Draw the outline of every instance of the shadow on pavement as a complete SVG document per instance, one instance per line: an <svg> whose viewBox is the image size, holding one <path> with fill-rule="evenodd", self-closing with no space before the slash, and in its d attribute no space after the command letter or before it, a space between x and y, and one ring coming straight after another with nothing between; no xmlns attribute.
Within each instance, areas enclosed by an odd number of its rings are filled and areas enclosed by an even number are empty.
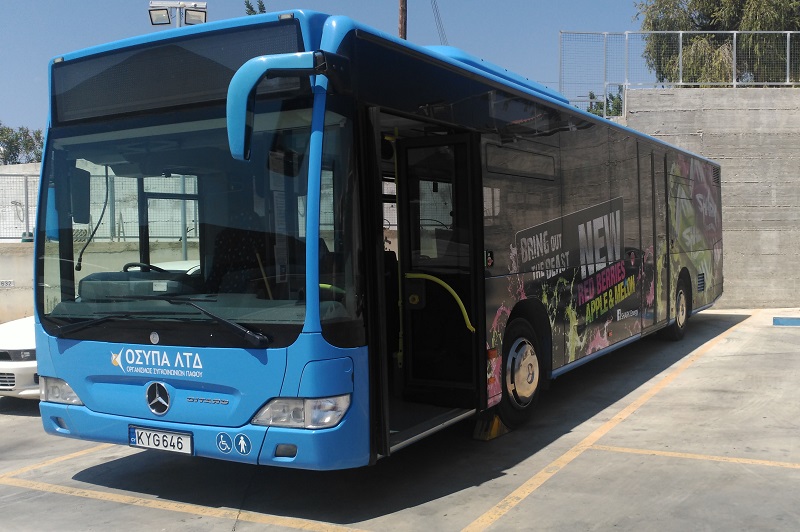
<svg viewBox="0 0 800 532"><path fill-rule="evenodd" d="M646 383L705 343L749 317L745 314L702 313L692 317L686 337L680 342L672 343L648 338L630 345L568 373L555 380L541 399L533 419L523 428L489 442L472 440L472 422L465 422L434 435L366 468L332 472L314 472L253 466L147 451L85 469L73 476L75 480L118 490L155 496L164 500L214 507L235 508L252 512L347 525L373 519L451 495L506 475L508 471ZM524 473L532 477L536 470ZM520 484L528 478L521 475Z"/></svg>
<svg viewBox="0 0 800 532"><path fill-rule="evenodd" d="M34 400L30 399L21 399L14 397L1 396L0 399L0 415L6 415L30 417L39 416L39 402L38 398Z"/></svg>

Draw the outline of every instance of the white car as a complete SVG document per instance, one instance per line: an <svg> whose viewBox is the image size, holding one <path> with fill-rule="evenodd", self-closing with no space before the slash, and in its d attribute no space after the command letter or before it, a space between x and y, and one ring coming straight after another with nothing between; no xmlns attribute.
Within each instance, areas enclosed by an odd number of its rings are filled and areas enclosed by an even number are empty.
<svg viewBox="0 0 800 532"><path fill-rule="evenodd" d="M39 389L35 348L34 317L28 317L0 324L0 396L7 396L30 399L39 399Z"/></svg>

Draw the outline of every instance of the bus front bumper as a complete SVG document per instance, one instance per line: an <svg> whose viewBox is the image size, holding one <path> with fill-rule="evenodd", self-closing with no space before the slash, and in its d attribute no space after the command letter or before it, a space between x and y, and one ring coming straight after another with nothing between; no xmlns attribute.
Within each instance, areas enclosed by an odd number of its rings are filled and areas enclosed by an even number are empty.
<svg viewBox="0 0 800 532"><path fill-rule="evenodd" d="M350 409L341 422L334 428L315 430L247 425L240 427L221 427L171 423L105 414L92 411L86 407L46 402L40 402L40 410L45 431L50 434L79 439L133 446L131 427L150 432L188 436L191 448L181 444L181 450L169 449L185 454L245 463L315 470L332 470L366 466L370 461L369 430L368 417L362 409Z"/></svg>

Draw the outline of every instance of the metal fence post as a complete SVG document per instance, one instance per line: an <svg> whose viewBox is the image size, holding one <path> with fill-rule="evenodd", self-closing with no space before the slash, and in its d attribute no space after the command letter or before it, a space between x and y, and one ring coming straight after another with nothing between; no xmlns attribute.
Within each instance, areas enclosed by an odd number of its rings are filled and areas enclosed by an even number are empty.
<svg viewBox="0 0 800 532"><path fill-rule="evenodd" d="M607 118L608 114L608 101L607 97L608 89L608 72L607 68L608 56L608 32L603 32L604 39L603 62L603 94L602 98L603 104L603 118Z"/></svg>
<svg viewBox="0 0 800 532"><path fill-rule="evenodd" d="M563 60L562 56L563 50L562 51L563 43L562 44L564 31L560 29L559 34L559 48L558 52L559 72L559 92L564 95L564 85L563 87L564 79Z"/></svg>
<svg viewBox="0 0 800 532"><path fill-rule="evenodd" d="M791 49L790 47L791 33L787 31L786 34L786 85L790 84L791 80L790 67L790 63Z"/></svg>
<svg viewBox="0 0 800 532"><path fill-rule="evenodd" d="M738 32L734 31L733 34L733 39L732 62L732 84L734 88L737 86L737 35Z"/></svg>
<svg viewBox="0 0 800 532"><path fill-rule="evenodd" d="M180 214L181 226L181 240L182 260L186 261L188 258L188 245L187 240L188 240L186 198L186 184L185 175L181 175L181 193L182 197Z"/></svg>
<svg viewBox="0 0 800 532"><path fill-rule="evenodd" d="M23 242L28 240L31 234L30 227L29 210L30 206L29 202L28 181L28 177L26 174L24 177L24 216L25 232L23 235Z"/></svg>
<svg viewBox="0 0 800 532"><path fill-rule="evenodd" d="M679 32L678 55L679 74L679 78L678 82L680 86L683 82L683 57L682 53L683 35L683 31Z"/></svg>
<svg viewBox="0 0 800 532"><path fill-rule="evenodd" d="M108 175L108 166L106 166L106 175L108 179L108 184L109 188L108 192L109 196L109 240L113 241L117 234L116 223L116 209L115 186L115 182L114 175Z"/></svg>
<svg viewBox="0 0 800 532"><path fill-rule="evenodd" d="M629 38L629 33L627 30L625 33L624 68L624 77L622 101L622 107L621 112L623 117L627 116L626 109L627 111L627 94L629 82L629 65L630 53L629 49L630 45Z"/></svg>

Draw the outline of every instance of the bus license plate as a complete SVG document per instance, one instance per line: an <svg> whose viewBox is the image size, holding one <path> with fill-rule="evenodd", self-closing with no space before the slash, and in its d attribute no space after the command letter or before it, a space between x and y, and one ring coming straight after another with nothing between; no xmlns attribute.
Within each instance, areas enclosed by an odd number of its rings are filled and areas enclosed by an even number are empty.
<svg viewBox="0 0 800 532"><path fill-rule="evenodd" d="M162 450L184 454L192 454L192 435L187 433L180 433L156 430L133 426L129 426L129 444L133 447Z"/></svg>

